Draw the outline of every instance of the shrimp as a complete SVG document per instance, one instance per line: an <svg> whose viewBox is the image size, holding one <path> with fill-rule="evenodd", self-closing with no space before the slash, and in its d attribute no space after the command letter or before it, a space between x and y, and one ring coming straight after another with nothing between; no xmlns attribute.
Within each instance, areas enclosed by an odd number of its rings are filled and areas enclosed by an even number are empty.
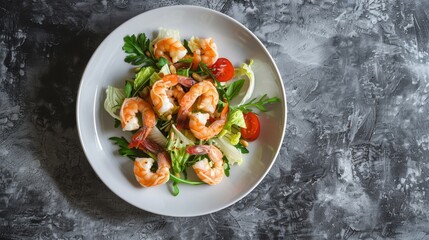
<svg viewBox="0 0 429 240"><path fill-rule="evenodd" d="M132 141L135 144L143 139L145 139L153 128L155 126L156 122L155 114L152 108L149 103L138 97L131 98L126 98L123 103L121 107L120 112L121 123L123 131L132 131L138 129L140 130L133 136ZM139 124L139 120L137 114L140 113L142 118L142 128Z"/></svg>
<svg viewBox="0 0 429 240"><path fill-rule="evenodd" d="M151 90L150 95L155 111L161 116L165 116L171 114L174 110L175 106L173 102L169 97L168 93L169 89L175 86L179 83L182 85L189 87L196 83L196 81L190 78L174 74L170 74L163 77L162 80L156 81Z"/></svg>
<svg viewBox="0 0 429 240"><path fill-rule="evenodd" d="M189 113L189 111L193 104L199 99L197 106L197 109L206 112L210 113L214 113L216 107L219 100L219 95L214 85L209 81L204 81L197 83L191 87L189 91L180 99L179 103L180 107L177 119L177 127L182 130L186 124L187 126L187 120Z"/></svg>
<svg viewBox="0 0 429 240"><path fill-rule="evenodd" d="M199 101L197 105L197 109L210 113L214 113L219 100L219 95L217 91L215 86L209 81L203 81L198 83L197 83L191 87L189 91L185 94L179 102L180 107L184 110L189 110L198 98L200 97Z"/></svg>
<svg viewBox="0 0 429 240"><path fill-rule="evenodd" d="M198 177L203 181L210 185L214 185L220 183L223 178L224 174L223 159L223 155L221 151L216 147L212 145L194 145L196 146L191 146L187 148L187 153L194 155L202 155L207 154L209 158L213 164L211 166L207 158L204 159L197 162L193 165L193 168Z"/></svg>
<svg viewBox="0 0 429 240"><path fill-rule="evenodd" d="M197 138L201 140L207 140L215 136L221 132L226 122L227 118L228 109L228 105L226 105L224 109L222 111L219 118L213 122L208 126L206 126L207 121L209 117L209 114L205 113L198 112L190 114L189 127L191 131L194 135Z"/></svg>
<svg viewBox="0 0 429 240"><path fill-rule="evenodd" d="M207 65L207 66L211 66L212 65L217 61L218 57L217 47L212 38L205 38L207 39L201 38L194 38L190 40L193 44L194 48L196 48L193 52L193 69L197 68L200 62L201 61Z"/></svg>
<svg viewBox="0 0 429 240"><path fill-rule="evenodd" d="M166 182L169 180L170 164L163 158L159 158L158 163L158 169L155 173L150 170L155 162L153 158L136 158L134 165L134 174L139 184L145 187L157 186Z"/></svg>
<svg viewBox="0 0 429 240"><path fill-rule="evenodd" d="M179 101L182 99L185 94L185 92L181 86L180 85L176 85L174 89L173 90L173 97Z"/></svg>
<svg viewBox="0 0 429 240"><path fill-rule="evenodd" d="M174 38L164 38L160 40L154 45L154 54L155 58L159 59L160 57L164 57L168 59L170 62L175 63L179 60L183 58L187 53L187 51L180 41Z"/></svg>
<svg viewBox="0 0 429 240"><path fill-rule="evenodd" d="M153 142L147 140L143 140L139 148L144 151L149 151L156 154L158 159L157 164L157 170L154 172L151 171L155 161L153 158L136 158L134 165L134 174L139 184L145 187L150 187L159 185L165 183L169 180L170 174L171 165L168 153L160 146Z"/></svg>

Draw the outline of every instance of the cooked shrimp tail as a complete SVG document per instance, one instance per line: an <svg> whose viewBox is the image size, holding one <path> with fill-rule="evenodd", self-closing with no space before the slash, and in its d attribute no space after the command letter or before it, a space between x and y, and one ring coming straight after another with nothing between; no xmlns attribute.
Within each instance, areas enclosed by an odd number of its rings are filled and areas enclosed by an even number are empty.
<svg viewBox="0 0 429 240"><path fill-rule="evenodd" d="M193 85L197 83L197 81L191 78L178 75L178 83L183 86L188 88L193 86Z"/></svg>
<svg viewBox="0 0 429 240"><path fill-rule="evenodd" d="M185 128L185 127L188 123L188 111L183 109L184 108L180 108L178 113L176 121L176 125L177 129L181 130Z"/></svg>
<svg viewBox="0 0 429 240"><path fill-rule="evenodd" d="M152 141L151 141L148 139L142 138L144 139L134 140L135 144L132 145L133 141L132 140L128 147L131 148L138 148L143 151L145 152L149 152L154 154L158 154L163 151L164 151L163 147Z"/></svg>
<svg viewBox="0 0 429 240"><path fill-rule="evenodd" d="M210 150L211 146L209 145L193 145L195 146L190 146L186 148L187 153L191 154L192 155L201 155L208 154Z"/></svg>
<svg viewBox="0 0 429 240"><path fill-rule="evenodd" d="M153 128L143 126L132 136L131 141L128 146L130 148L135 148L141 145L144 145L145 143L144 141L149 134L150 132Z"/></svg>

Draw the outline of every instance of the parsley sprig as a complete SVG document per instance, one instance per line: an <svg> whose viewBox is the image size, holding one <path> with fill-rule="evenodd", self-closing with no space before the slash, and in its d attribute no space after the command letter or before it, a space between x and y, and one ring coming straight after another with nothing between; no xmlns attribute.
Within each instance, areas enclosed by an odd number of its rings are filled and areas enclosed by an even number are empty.
<svg viewBox="0 0 429 240"><path fill-rule="evenodd" d="M127 55L124 60L124 61L133 65L156 66L156 63L152 54L150 50L150 39L148 39L144 33L141 33L136 36L134 34L130 36L128 35L124 37L124 44L122 48ZM150 54L146 55L147 51Z"/></svg>

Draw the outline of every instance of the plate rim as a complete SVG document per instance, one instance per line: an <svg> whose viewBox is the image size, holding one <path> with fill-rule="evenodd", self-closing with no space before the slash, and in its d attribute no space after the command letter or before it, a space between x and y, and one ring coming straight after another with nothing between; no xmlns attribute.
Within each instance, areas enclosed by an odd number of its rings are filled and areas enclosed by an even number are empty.
<svg viewBox="0 0 429 240"><path fill-rule="evenodd" d="M194 217L206 215L228 208L245 197L257 187L270 171L277 159L285 137L287 122L288 109L287 108L287 101L285 88L281 74L273 57L259 38L242 23L226 14L213 9L200 6L190 5L171 5L152 9L140 13L126 20L110 32L97 47L95 51L92 54L86 65L80 80L77 96L76 105L76 118L79 140L86 158L99 179L103 182L104 185L117 196L129 204L139 209L158 215L176 217ZM79 120L80 116L81 94L85 76L91 71L88 66L92 65L95 60L95 56L99 55L101 48L112 36L117 30L136 18L153 11L164 11L167 9L187 9L195 9L198 11L207 11L215 15L232 21L239 26L255 39L263 50L270 60L270 65L275 69L274 73L277 77L281 90L282 98L285 100L281 102L283 106L284 111L282 112L283 122L281 137L275 153L271 162L264 173L260 177L256 183L236 199L225 205L209 210L200 212L199 214L191 214L187 215L168 214L162 213L148 209L145 209L132 203L121 195L101 178L99 173L93 162L89 157L89 150L85 147L82 132L81 134L82 128Z"/></svg>

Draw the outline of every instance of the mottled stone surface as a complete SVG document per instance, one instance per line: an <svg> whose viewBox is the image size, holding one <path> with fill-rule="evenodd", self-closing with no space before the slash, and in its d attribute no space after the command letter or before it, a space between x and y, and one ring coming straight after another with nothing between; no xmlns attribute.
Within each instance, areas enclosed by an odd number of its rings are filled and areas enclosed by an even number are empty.
<svg viewBox="0 0 429 240"><path fill-rule="evenodd" d="M429 1L361 0L354 1L316 0L237 1L132 1L126 0L98 1L2 0L0 4L0 239L40 239L61 238L84 239L110 239L219 238L362 239L429 239L429 117L429 12ZM75 107L78 85L85 66L96 47L112 30L129 18L151 9L174 4L192 4L205 6L225 13L243 23L261 39L275 59L282 74L288 98L289 115L286 136L279 157L268 175L252 193L231 207L210 215L192 218L173 218L155 215L137 209L117 197L102 183L91 168L82 151L76 130Z"/></svg>

